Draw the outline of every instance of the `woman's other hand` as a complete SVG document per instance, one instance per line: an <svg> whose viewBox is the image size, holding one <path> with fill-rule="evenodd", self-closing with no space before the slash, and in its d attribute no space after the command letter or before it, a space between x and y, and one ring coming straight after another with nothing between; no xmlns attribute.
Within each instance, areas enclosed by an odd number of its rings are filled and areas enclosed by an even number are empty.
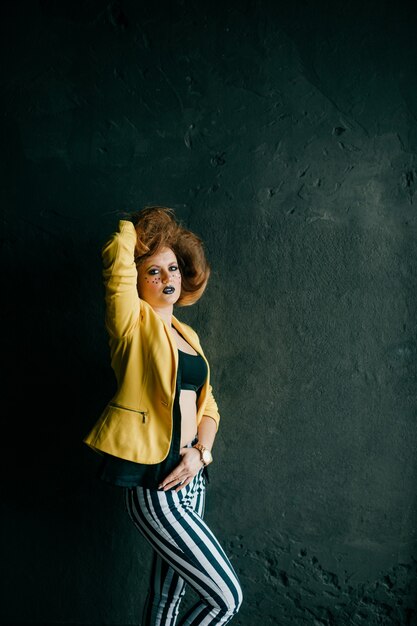
<svg viewBox="0 0 417 626"><path fill-rule="evenodd" d="M159 484L158 488L166 491L179 483L179 486L174 490L177 492L186 486L204 465L200 453L198 449L191 447L184 447L179 450L182 457L181 461L171 473L167 475L163 481Z"/></svg>

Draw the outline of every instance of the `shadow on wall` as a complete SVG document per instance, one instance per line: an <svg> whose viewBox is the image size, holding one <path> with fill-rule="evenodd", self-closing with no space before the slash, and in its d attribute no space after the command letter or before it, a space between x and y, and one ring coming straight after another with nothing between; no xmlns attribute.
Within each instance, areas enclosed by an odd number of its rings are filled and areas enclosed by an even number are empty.
<svg viewBox="0 0 417 626"><path fill-rule="evenodd" d="M58 241L42 235L36 228L38 239L31 245L25 240L24 249L30 251L22 263L10 262L5 274L14 277L9 283L7 298L3 310L6 332L4 337L6 358L3 415L6 416L3 433L7 442L2 452L2 492L18 506L28 506L28 500L47 500L66 487L76 490L78 484L88 478L83 463L86 447L82 439L101 411L115 385L114 375L109 364L107 337L104 325L104 306L98 255L100 243L84 244L78 241L76 254L71 254L72 247L71 241ZM26 486L26 500L24 504L16 488L20 485Z"/></svg>

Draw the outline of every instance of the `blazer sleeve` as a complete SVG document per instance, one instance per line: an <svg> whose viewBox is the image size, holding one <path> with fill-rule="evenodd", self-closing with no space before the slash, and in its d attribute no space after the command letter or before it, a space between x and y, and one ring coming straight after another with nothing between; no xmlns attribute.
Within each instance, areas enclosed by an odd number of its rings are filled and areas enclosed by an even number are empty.
<svg viewBox="0 0 417 626"><path fill-rule="evenodd" d="M216 433L219 428L220 416L217 403L213 395L212 388L211 384L209 384L208 394L206 404L204 411L204 415L206 415L214 419L216 423Z"/></svg>
<svg viewBox="0 0 417 626"><path fill-rule="evenodd" d="M134 253L137 237L135 228L132 222L125 220L120 220L118 229L102 247L103 279L105 287L105 301L106 305L105 322L108 332L115 337L122 337L128 334L133 329L139 318L140 310L140 301L137 289L137 270L134 257Z"/></svg>

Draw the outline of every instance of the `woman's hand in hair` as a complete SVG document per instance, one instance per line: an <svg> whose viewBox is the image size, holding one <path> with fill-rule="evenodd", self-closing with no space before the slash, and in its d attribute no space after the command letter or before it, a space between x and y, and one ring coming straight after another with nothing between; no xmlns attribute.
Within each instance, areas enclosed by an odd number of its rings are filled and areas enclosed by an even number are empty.
<svg viewBox="0 0 417 626"><path fill-rule="evenodd" d="M204 465L201 459L200 453L198 449L191 447L184 447L179 450L182 457L181 461L173 471L165 477L158 487L160 489L166 490L170 489L176 485L178 485L175 490L177 492L187 486L193 478Z"/></svg>

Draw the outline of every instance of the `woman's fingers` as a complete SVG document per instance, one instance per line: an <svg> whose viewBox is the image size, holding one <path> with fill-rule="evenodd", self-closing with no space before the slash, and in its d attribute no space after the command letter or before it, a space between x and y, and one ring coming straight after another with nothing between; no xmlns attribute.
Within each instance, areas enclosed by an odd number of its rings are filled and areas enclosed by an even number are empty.
<svg viewBox="0 0 417 626"><path fill-rule="evenodd" d="M195 467L191 469L181 462L171 473L164 478L158 486L159 489L163 488L164 490L168 489L177 484L180 483L179 489L187 485L193 477L198 473L202 466L203 465L199 464Z"/></svg>
<svg viewBox="0 0 417 626"><path fill-rule="evenodd" d="M192 478L193 477L189 477L182 481L181 481L180 485L175 489L176 492L180 491L182 489L187 486L190 482Z"/></svg>
<svg viewBox="0 0 417 626"><path fill-rule="evenodd" d="M177 484L182 482L189 476L189 472L185 471L185 467L182 461L172 472L165 477L163 481L159 484L158 488L162 488L167 489Z"/></svg>
<svg viewBox="0 0 417 626"><path fill-rule="evenodd" d="M185 487L201 468L203 466L201 460L199 451L193 448L185 447L180 449L182 459L176 468L159 484L158 488L166 490L180 483L180 484L176 489L176 492Z"/></svg>
<svg viewBox="0 0 417 626"><path fill-rule="evenodd" d="M159 488L166 490L170 488L179 483L181 486L176 489L178 490L183 487L191 480L192 476L185 474L174 476L170 474L160 483Z"/></svg>

